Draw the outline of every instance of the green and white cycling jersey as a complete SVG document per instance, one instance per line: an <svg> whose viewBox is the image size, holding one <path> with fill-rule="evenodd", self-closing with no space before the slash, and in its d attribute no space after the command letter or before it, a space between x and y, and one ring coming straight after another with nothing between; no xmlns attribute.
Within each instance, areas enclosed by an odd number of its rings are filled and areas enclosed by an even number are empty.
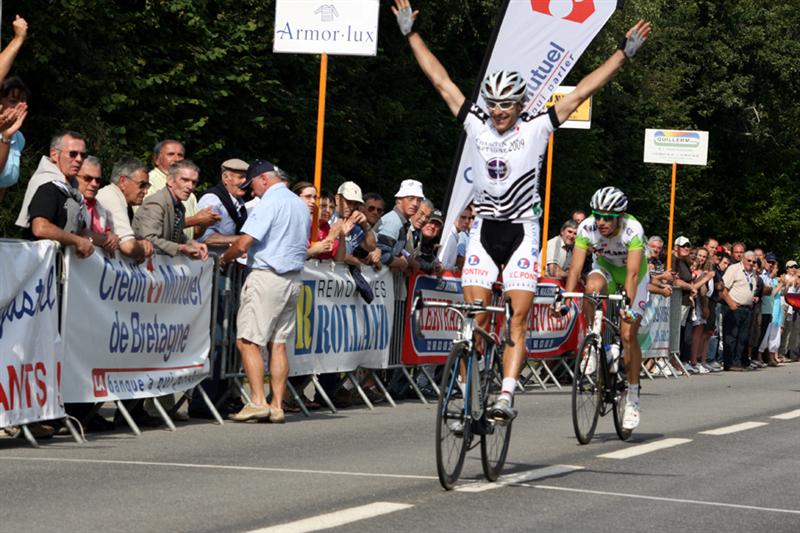
<svg viewBox="0 0 800 533"><path fill-rule="evenodd" d="M621 218L619 227L616 233L610 237L605 237L599 232L594 215L584 219L578 227L575 244L575 248L587 250L592 249L594 260L593 268L603 270L610 275L609 290L614 291L619 287L623 287L627 274L627 258L630 251L643 250L640 269L640 281L647 279L646 238L641 223L631 215L627 214Z"/></svg>

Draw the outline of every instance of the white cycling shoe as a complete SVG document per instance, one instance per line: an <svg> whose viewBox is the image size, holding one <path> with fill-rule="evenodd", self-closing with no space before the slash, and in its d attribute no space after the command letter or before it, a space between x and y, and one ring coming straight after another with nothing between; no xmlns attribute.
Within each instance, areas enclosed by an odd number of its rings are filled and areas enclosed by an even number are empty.
<svg viewBox="0 0 800 533"><path fill-rule="evenodd" d="M633 430L637 428L640 422L640 408L639 404L629 403L626 400L623 416L623 420L622 425L624 430Z"/></svg>

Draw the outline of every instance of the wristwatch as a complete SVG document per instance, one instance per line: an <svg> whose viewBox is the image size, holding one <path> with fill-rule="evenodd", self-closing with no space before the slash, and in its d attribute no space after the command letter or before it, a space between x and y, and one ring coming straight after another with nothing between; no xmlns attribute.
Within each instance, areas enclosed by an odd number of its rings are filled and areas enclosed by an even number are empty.
<svg viewBox="0 0 800 533"><path fill-rule="evenodd" d="M12 139L10 137L6 137L4 133L0 133L0 143L7 144L11 144Z"/></svg>

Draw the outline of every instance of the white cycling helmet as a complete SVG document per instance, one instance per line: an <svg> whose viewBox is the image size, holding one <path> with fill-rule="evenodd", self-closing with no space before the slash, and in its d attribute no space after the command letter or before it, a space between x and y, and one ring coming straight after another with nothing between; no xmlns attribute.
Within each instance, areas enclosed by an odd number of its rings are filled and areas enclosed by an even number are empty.
<svg viewBox="0 0 800 533"><path fill-rule="evenodd" d="M481 94L484 99L488 101L509 101L520 102L525 99L527 85L523 77L517 71L509 71L501 70L488 74L484 79L481 86Z"/></svg>
<svg viewBox="0 0 800 533"><path fill-rule="evenodd" d="M594 194L590 203L590 207L594 210L605 212L622 213L626 211L628 202L625 194L619 189L613 186L609 186L597 190Z"/></svg>

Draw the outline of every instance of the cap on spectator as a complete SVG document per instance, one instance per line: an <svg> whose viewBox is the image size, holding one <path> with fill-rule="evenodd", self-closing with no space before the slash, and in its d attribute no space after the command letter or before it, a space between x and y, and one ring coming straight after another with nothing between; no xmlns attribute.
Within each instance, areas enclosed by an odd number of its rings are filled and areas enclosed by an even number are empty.
<svg viewBox="0 0 800 533"><path fill-rule="evenodd" d="M766 252L765 256L766 261L769 263L777 262L777 256L772 252Z"/></svg>
<svg viewBox="0 0 800 533"><path fill-rule="evenodd" d="M443 218L442 214L440 210L436 209L432 213L429 220L431 222L437 222L441 225L443 226Z"/></svg>
<svg viewBox="0 0 800 533"><path fill-rule="evenodd" d="M276 167L271 163L265 160L257 159L246 168L246 182L240 186L241 189L245 189L250 186L251 183L254 178L266 172L271 172L276 170Z"/></svg>
<svg viewBox="0 0 800 533"><path fill-rule="evenodd" d="M342 183L336 192L347 200L360 203L364 203L361 188L355 183L351 181L347 181Z"/></svg>
<svg viewBox="0 0 800 533"><path fill-rule="evenodd" d="M398 191L395 195L396 198L411 197L415 197L424 198L423 187L420 181L411 179L407 179L402 182Z"/></svg>
<svg viewBox="0 0 800 533"><path fill-rule="evenodd" d="M675 241L675 247L679 247L690 244L690 243L689 239L684 236L679 236Z"/></svg>
<svg viewBox="0 0 800 533"><path fill-rule="evenodd" d="M234 159L229 159L223 162L221 166L221 169L223 172L227 170L231 171L242 172L246 172L248 168L248 164L244 161L237 158L232 158Z"/></svg>
<svg viewBox="0 0 800 533"><path fill-rule="evenodd" d="M785 268L795 267L799 266L797 262L793 260L786 261Z"/></svg>

